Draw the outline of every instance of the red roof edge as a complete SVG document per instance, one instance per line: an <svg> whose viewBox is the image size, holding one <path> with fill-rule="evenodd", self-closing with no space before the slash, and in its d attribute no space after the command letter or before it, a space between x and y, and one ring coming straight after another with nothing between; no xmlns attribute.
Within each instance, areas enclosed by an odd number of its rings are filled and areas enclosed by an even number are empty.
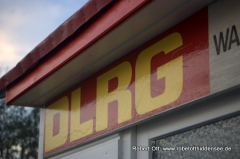
<svg viewBox="0 0 240 159"><path fill-rule="evenodd" d="M3 76L0 79L0 98L4 98L5 96L6 87L17 79L23 75L34 66L44 57L48 54L55 48L59 45L74 33L84 24L88 22L92 17L98 13L105 7L112 2L117 0L89 0L86 4L68 19L63 23L54 31L39 44L30 52L12 69Z"/></svg>

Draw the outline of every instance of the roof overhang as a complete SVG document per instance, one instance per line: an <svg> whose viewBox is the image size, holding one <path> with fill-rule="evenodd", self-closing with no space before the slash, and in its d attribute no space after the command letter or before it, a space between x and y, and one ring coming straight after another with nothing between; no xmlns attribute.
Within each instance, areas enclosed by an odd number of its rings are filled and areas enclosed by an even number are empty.
<svg viewBox="0 0 240 159"><path fill-rule="evenodd" d="M40 60L41 61L30 70L12 83L7 87L6 96L6 104L40 107L74 86L100 70L116 60L132 51L146 42L170 28L206 6L213 2L215 0L153 0L129 0L127 1L114 1L95 16L92 20L87 22L83 27L76 32L68 39L49 52L49 55Z"/></svg>

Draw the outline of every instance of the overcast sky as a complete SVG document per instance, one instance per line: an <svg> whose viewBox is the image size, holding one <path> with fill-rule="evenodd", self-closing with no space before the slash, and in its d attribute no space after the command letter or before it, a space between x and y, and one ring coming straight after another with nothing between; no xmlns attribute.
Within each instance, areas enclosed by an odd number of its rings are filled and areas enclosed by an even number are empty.
<svg viewBox="0 0 240 159"><path fill-rule="evenodd" d="M12 68L25 56L36 46L43 40L60 25L79 9L89 1L87 0L0 0L0 68L7 67ZM0 75L1 77L1 70Z"/></svg>

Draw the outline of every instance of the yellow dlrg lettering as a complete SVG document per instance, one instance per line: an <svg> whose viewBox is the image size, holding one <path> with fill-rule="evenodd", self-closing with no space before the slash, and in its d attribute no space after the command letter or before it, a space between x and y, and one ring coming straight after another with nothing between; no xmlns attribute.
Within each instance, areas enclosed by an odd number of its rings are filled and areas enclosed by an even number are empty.
<svg viewBox="0 0 240 159"><path fill-rule="evenodd" d="M84 123L80 124L80 114L81 92L81 88L78 88L78 89L72 92L71 95L71 123L70 142L74 141L81 138L91 134L93 133L93 119L90 120Z"/></svg>
<svg viewBox="0 0 240 159"><path fill-rule="evenodd" d="M153 56L163 51L166 54L183 45L182 36L178 33L174 33L154 44L148 48L142 51L138 57L136 62L135 85L135 103L136 111L140 114L144 114L158 108L171 103L177 100L180 95L182 91L183 83L183 57L181 56L171 61L164 65L157 68L157 79L164 78L165 76L165 88L164 93L156 97L152 98L151 95L151 60Z"/></svg>
<svg viewBox="0 0 240 159"><path fill-rule="evenodd" d="M51 105L46 109L46 119L45 124L46 122L45 129L45 152L47 152L63 145L66 143L68 134L68 122L69 106L69 102L67 97L65 96L63 97ZM58 134L54 135L53 133L54 129L53 124L53 119L55 114L59 114L60 118L59 124L59 130Z"/></svg>
<svg viewBox="0 0 240 159"><path fill-rule="evenodd" d="M118 123L122 123L123 122L131 119L132 102L132 98L130 90L126 90L128 86L130 83L132 75L132 71L131 64L128 62L124 62L110 70L97 78L97 93L96 114L96 130L97 132L105 129L108 127L108 104L113 101L117 100L118 102ZM108 90L109 85L108 84L111 79L115 78L116 76L118 79L118 87L113 91L109 93Z"/></svg>
<svg viewBox="0 0 240 159"><path fill-rule="evenodd" d="M96 131L93 132L95 123L91 119L82 123L80 122L81 108L81 86L68 94L71 98L70 132L68 131L69 125L69 100L67 96L65 96L60 99L46 108L45 141L45 152L47 152L57 148L65 144L67 140L68 136L70 136L70 142L72 142L98 132L111 127L108 126L108 111L109 103L116 101L118 102L118 124L128 121L132 118L132 102L135 102L135 107L138 114L144 114L161 107L174 102L180 97L183 87L183 56L180 56L157 68L157 79L165 78L165 88L163 93L155 97L151 97L151 63L153 56L161 52L167 54L183 45L183 41L181 35L178 33L174 33L157 42L148 48L142 51L137 58L136 62L135 79L135 99L132 99L132 93L128 88L132 78L132 68L130 63L126 61L116 66L108 71L97 77L96 93ZM111 87L109 85L110 81L116 77L118 82L116 89L110 91ZM56 115L59 123L55 127L54 122ZM58 129L57 133L53 130ZM134 88L133 84L132 88Z"/></svg>

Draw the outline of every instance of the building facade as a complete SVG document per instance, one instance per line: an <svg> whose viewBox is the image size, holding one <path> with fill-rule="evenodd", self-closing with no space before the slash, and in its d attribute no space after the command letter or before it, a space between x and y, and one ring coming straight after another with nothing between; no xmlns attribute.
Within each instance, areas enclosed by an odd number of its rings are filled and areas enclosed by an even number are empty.
<svg viewBox="0 0 240 159"><path fill-rule="evenodd" d="M65 22L31 52L9 73L1 78L1 96L6 96L6 104L41 107L39 141L39 158L92 158L113 159L121 158L125 159L190 158L240 158L240 152L240 98L240 61L239 37L240 25L240 2L236 0L173 1L151 0L131 0L127 1L93 0L88 3Z"/></svg>

